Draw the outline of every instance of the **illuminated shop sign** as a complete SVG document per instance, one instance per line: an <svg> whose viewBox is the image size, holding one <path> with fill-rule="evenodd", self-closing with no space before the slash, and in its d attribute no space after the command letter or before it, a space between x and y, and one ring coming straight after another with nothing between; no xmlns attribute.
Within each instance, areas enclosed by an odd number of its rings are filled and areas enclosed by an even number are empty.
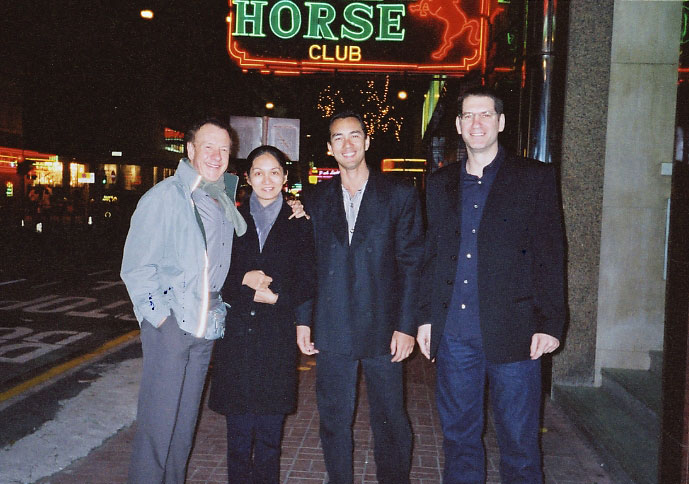
<svg viewBox="0 0 689 484"><path fill-rule="evenodd" d="M488 19L497 12L497 0L421 0L405 2L381 0L346 2L332 0L328 2L297 0L229 0L230 12L228 16L228 52L232 59L245 70L257 70L265 73L292 74L333 71L444 73L452 75L461 75L483 63L487 36Z"/></svg>
<svg viewBox="0 0 689 484"><path fill-rule="evenodd" d="M324 168L310 167L309 173L308 180L310 184L316 184L321 181L329 179L335 176L340 174L340 170L337 168Z"/></svg>
<svg viewBox="0 0 689 484"><path fill-rule="evenodd" d="M425 159L407 158L386 158L381 161L381 172L412 172L421 173L425 172L426 161Z"/></svg>
<svg viewBox="0 0 689 484"><path fill-rule="evenodd" d="M80 173L77 179L77 182L81 184L94 184L95 182L95 172L82 172L84 173Z"/></svg>
<svg viewBox="0 0 689 484"><path fill-rule="evenodd" d="M170 128L164 127L164 150L173 152L178 153L184 153L184 140L185 134L182 132L174 130Z"/></svg>

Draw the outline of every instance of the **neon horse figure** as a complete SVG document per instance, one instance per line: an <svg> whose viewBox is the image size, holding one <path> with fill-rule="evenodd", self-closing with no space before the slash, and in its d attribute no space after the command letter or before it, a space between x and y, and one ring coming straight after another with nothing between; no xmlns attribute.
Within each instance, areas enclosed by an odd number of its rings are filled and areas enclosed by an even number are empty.
<svg viewBox="0 0 689 484"><path fill-rule="evenodd" d="M468 42L472 45L478 45L480 28L478 20L469 20L466 14L460 7L460 0L422 0L409 6L409 11L421 17L431 16L445 23L441 46L430 55L435 60L441 60L445 58L450 50L455 44L457 38L469 29Z"/></svg>

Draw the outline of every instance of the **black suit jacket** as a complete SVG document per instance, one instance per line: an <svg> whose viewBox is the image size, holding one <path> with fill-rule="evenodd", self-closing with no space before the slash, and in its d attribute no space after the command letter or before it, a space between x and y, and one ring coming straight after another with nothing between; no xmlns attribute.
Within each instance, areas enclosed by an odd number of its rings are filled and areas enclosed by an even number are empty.
<svg viewBox="0 0 689 484"><path fill-rule="evenodd" d="M499 364L529 359L531 337L535 333L546 333L561 340L565 321L564 270L564 232L554 167L532 160L506 155L487 198L478 232L478 278L480 323L484 352L489 361ZM442 336L455 281L461 231L461 164L453 164L439 170L430 177L427 186L428 230L425 251L419 319L432 324L431 353L435 355Z"/></svg>
<svg viewBox="0 0 689 484"><path fill-rule="evenodd" d="M355 359L389 354L392 335L395 330L414 336L417 330L416 309L420 275L423 256L423 224L419 200L415 188L395 178L371 171L362 199L350 247L340 176L319 184L305 202L307 211L312 217L315 237L317 272L317 287L312 326L315 345L317 349L351 356Z"/></svg>
<svg viewBox="0 0 689 484"><path fill-rule="evenodd" d="M223 300L231 305L227 316L225 337L215 343L209 404L211 409L224 414L284 414L292 412L296 407L297 367L296 323L300 321L299 308L314 296L315 268L313 258L313 236L311 224L306 218L289 219L292 209L285 203L269 233L261 253L256 228L247 203L239 209L247 224L247 231L243 236L234 238L230 270L222 290ZM280 295L275 305L253 302L255 291L242 283L244 275L250 270L262 270L273 279L270 288Z"/></svg>

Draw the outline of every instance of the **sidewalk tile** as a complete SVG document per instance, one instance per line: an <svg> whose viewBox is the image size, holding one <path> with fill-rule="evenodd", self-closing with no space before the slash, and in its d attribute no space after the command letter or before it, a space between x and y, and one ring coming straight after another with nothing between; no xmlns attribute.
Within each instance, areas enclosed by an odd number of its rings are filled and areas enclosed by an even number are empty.
<svg viewBox="0 0 689 484"><path fill-rule="evenodd" d="M300 376L300 391L298 411L286 419L281 460L281 484L325 484L327 477L318 430L319 422L315 399L315 360L311 357L302 357ZM434 399L434 365L417 355L406 364L405 372L407 406L414 435L411 477L411 484L441 484L443 462L442 435ZM545 405L544 428L542 439L546 484L615 484L600 465L600 459L582 439L562 411L548 400ZM75 462L61 472L37 482L41 484L115 484L126 483L129 456L135 425L123 429L86 457ZM187 484L227 484L225 455L226 449L224 417L212 412L204 404L188 471ZM376 484L376 479L366 391L362 380L358 408L353 432L355 441L354 462L355 484ZM487 484L500 484L499 470L499 453L491 420L488 419L485 440L487 455Z"/></svg>

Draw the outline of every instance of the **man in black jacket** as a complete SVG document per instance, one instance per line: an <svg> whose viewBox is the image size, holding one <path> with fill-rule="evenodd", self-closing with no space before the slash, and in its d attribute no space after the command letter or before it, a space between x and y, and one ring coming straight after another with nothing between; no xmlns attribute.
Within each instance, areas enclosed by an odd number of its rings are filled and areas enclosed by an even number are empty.
<svg viewBox="0 0 689 484"><path fill-rule="evenodd" d="M352 429L358 370L360 364L366 380L378 481L382 484L404 484L409 482L411 454L411 431L403 400L402 362L413 351L416 329L416 300L423 253L423 234L420 204L414 188L388 176L371 171L364 160L370 141L361 117L352 111L333 116L330 122L330 138L328 145L340 168L341 175L318 185L306 203L307 212L311 215L315 234L317 277L317 287L313 325L297 327L298 346L304 354L318 353L316 390L320 419L320 433L330 484L351 484L353 480ZM310 340L313 327L315 344Z"/></svg>
<svg viewBox="0 0 689 484"><path fill-rule="evenodd" d="M467 147L468 157L466 163L453 164L439 170L430 177L427 187L428 228L424 262L419 320L429 323L420 325L417 337L422 353L428 358L437 358L437 403L444 435L445 466L443 484L477 484L485 482L485 456L481 438L484 425L484 388L488 384L501 458L500 471L502 484L541 484L543 480L538 435L541 392L540 357L557 349L562 336L565 317L564 277L564 232L553 166L509 155L497 141L505 123L502 102L495 94L483 87L467 91L459 102L460 111L456 121L457 129Z"/></svg>

